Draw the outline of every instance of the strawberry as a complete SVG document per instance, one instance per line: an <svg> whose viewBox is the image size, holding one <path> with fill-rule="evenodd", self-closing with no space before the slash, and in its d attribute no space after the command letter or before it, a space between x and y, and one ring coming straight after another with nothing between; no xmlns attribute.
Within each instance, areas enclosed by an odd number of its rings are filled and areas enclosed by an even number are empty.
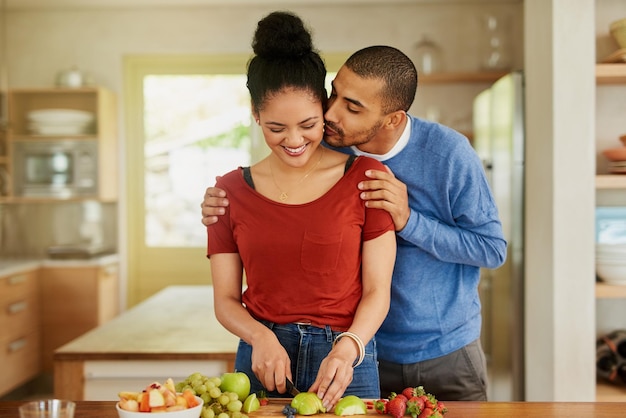
<svg viewBox="0 0 626 418"><path fill-rule="evenodd" d="M418 418L430 418L434 412L432 408L424 408L422 412L419 414Z"/></svg>
<svg viewBox="0 0 626 418"><path fill-rule="evenodd" d="M260 390L257 395L257 399L259 400L260 406L264 406L268 404L269 403L269 399L267 396L266 392L264 390Z"/></svg>
<svg viewBox="0 0 626 418"><path fill-rule="evenodd" d="M424 402L424 408L433 409L434 409L436 405L436 401L434 401L434 397L432 395L428 394L425 394L420 396L420 398L422 398Z"/></svg>
<svg viewBox="0 0 626 418"><path fill-rule="evenodd" d="M407 412L414 418L416 418L421 412L424 408L424 401L421 397L417 396L412 396L407 402Z"/></svg>
<svg viewBox="0 0 626 418"><path fill-rule="evenodd" d="M437 403L436 410L442 414L442 415L446 413L448 411L446 406L445 405L442 401L438 401Z"/></svg>
<svg viewBox="0 0 626 418"><path fill-rule="evenodd" d="M408 399L406 400L413 398L411 397L415 396L415 388L411 387L406 387L401 393Z"/></svg>
<svg viewBox="0 0 626 418"><path fill-rule="evenodd" d="M387 404L387 408L386 409L388 414L395 418L401 418L405 415L407 405L403 395L397 395L390 400Z"/></svg>
<svg viewBox="0 0 626 418"><path fill-rule="evenodd" d="M389 401L388 399L379 399L374 401L374 408L378 414L387 414L387 405Z"/></svg>

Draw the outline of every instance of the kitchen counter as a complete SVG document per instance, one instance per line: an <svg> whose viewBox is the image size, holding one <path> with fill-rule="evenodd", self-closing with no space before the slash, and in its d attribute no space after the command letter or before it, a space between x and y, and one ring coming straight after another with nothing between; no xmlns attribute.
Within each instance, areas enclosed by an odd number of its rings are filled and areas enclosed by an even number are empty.
<svg viewBox="0 0 626 418"><path fill-rule="evenodd" d="M57 349L54 355L54 397L83 400L114 400L119 390L131 390L135 387L143 387L149 381L181 378L197 371L207 375L217 375L234 369L234 361L239 339L224 328L215 317L213 309L213 291L211 286L172 286L165 289L106 323L94 329ZM108 398L102 398L96 393L97 385L107 385L99 391Z"/></svg>
<svg viewBox="0 0 626 418"><path fill-rule="evenodd" d="M562 417L591 418L604 417L624 417L626 409L626 403L598 403L550 402L447 402L449 412L444 415L445 418L482 418L505 417L510 418L533 417L551 418ZM117 418L118 414L115 408L115 401L78 401L75 413L75 418ZM280 411L287 400L272 400L268 406L261 407L258 411L248 414L249 418L285 417ZM18 401L0 402L0 418L16 418L18 406L24 402ZM391 418L387 415L379 415L369 410L368 415ZM315 417L335 417L335 415L323 414Z"/></svg>
<svg viewBox="0 0 626 418"><path fill-rule="evenodd" d="M118 262L119 258L118 254L109 254L86 259L72 259L58 260L43 258L0 258L0 276L5 276L30 270L37 269L41 267L84 267L105 265Z"/></svg>

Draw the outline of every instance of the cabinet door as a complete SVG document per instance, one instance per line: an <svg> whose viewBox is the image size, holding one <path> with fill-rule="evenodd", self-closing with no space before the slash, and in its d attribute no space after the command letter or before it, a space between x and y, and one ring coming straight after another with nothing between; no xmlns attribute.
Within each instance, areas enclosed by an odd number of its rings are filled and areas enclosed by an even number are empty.
<svg viewBox="0 0 626 418"><path fill-rule="evenodd" d="M37 270L18 273L0 278L0 363L2 367L2 379L0 379L0 394L6 393L31 379L40 372L39 337L39 323Z"/></svg>
<svg viewBox="0 0 626 418"><path fill-rule="evenodd" d="M99 291L98 292L98 323L102 324L116 317L119 313L119 287L118 264L112 264L110 265L104 266L99 269L98 280Z"/></svg>
<svg viewBox="0 0 626 418"><path fill-rule="evenodd" d="M11 338L18 337L25 332L30 332L38 329L39 318L38 313L38 292L36 272L31 271L16 274L0 278L0 338Z"/></svg>
<svg viewBox="0 0 626 418"><path fill-rule="evenodd" d="M99 266L85 266L87 267L47 268L42 269L41 286L42 338L43 362L44 370L51 371L53 367L53 358L54 350L87 332L113 317L118 313L117 292L117 273L115 269Z"/></svg>

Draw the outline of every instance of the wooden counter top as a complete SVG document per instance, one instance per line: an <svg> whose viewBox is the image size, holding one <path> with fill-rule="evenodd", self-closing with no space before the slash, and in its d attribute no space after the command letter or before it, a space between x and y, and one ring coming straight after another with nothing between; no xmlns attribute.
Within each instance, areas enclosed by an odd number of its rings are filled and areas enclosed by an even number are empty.
<svg viewBox="0 0 626 418"><path fill-rule="evenodd" d="M224 328L215 317L213 309L213 292L211 286L170 286L105 324L62 346L55 351L55 360L141 359L196 359L229 358L234 359L239 339Z"/></svg>
<svg viewBox="0 0 626 418"><path fill-rule="evenodd" d="M112 362L123 363L122 368L129 370L141 363L152 361L150 368L163 379L172 376L164 364L174 362L201 361L204 365L212 361L224 365L225 371L232 371L239 339L224 328L215 317L213 307L213 292L211 286L173 286L165 289L117 317L58 348L54 354L54 397L78 400L104 400L86 393L86 385L93 380L93 374L88 371L98 363L110 371Z"/></svg>
<svg viewBox="0 0 626 418"><path fill-rule="evenodd" d="M447 402L449 412L444 415L445 418L492 418L496 417L517 418L525 417L560 418L565 417L588 418L624 417L626 412L626 403L595 403L549 402ZM118 418L114 401L78 401L75 413L75 418ZM253 413L249 414L249 418L284 417L280 411L285 402L271 400L270 404ZM18 416L17 411L18 406L24 402L18 401L0 402L0 418L14 418ZM391 418L387 415L380 415L370 412L367 416L374 415L383 418ZM335 415L326 414L313 417L335 417ZM275 402L275 407L271 408Z"/></svg>

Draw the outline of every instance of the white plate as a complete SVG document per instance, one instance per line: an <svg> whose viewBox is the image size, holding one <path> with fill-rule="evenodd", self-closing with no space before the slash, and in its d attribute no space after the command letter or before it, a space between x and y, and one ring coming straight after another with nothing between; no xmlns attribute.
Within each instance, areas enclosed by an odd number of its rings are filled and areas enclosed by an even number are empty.
<svg viewBox="0 0 626 418"><path fill-rule="evenodd" d="M91 112L72 109L42 109L40 110L30 111L27 115L28 119L34 122L54 124L73 123L85 123L92 122L96 116Z"/></svg>
<svg viewBox="0 0 626 418"><path fill-rule="evenodd" d="M88 133L87 126L78 125L37 125L30 127L32 133L36 135L81 135Z"/></svg>
<svg viewBox="0 0 626 418"><path fill-rule="evenodd" d="M626 244L626 207L596 207L596 243L603 244Z"/></svg>

